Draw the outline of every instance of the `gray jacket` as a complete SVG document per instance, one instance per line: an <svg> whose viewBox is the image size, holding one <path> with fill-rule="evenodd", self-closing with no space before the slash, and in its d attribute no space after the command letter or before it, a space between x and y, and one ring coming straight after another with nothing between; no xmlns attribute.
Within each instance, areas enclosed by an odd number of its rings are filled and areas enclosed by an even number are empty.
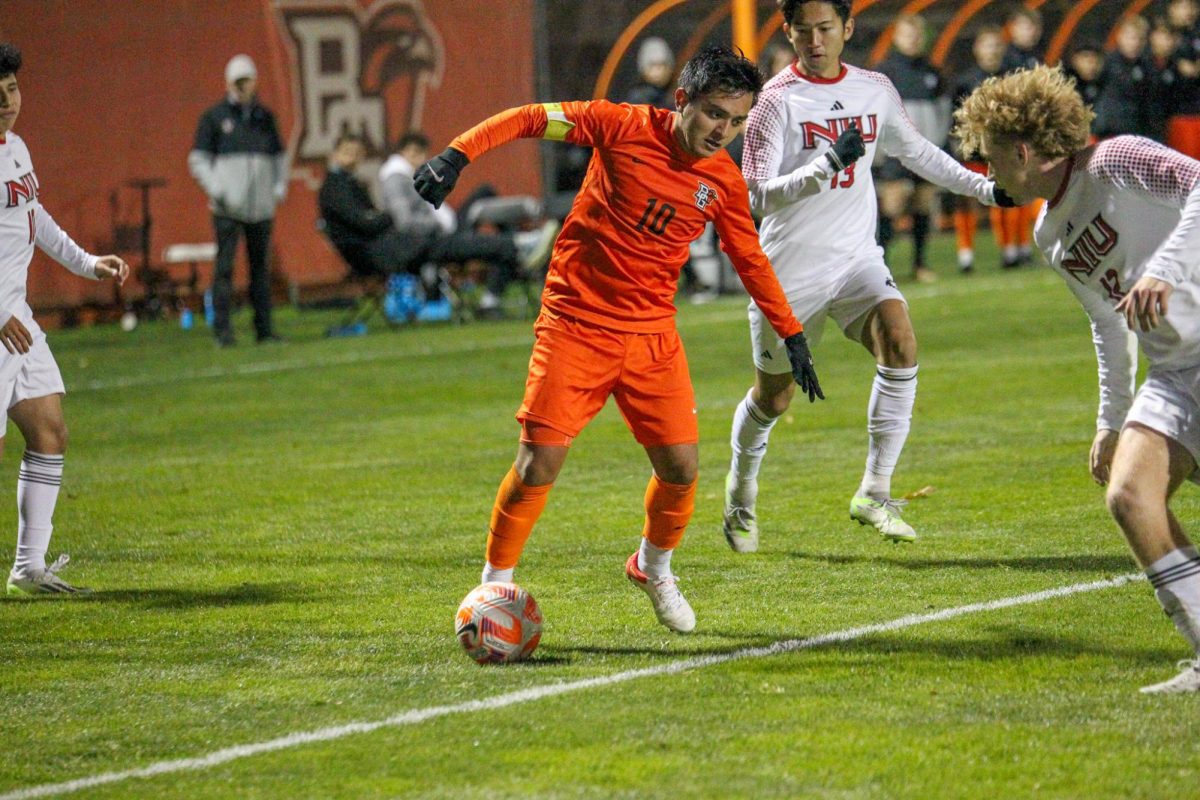
<svg viewBox="0 0 1200 800"><path fill-rule="evenodd" d="M385 206L390 215L397 230L423 236L446 233L452 231L455 223L453 214L445 204L437 211L426 201L417 194L413 180L415 170L409 162L400 155L391 155L379 170L380 187Z"/></svg>
<svg viewBox="0 0 1200 800"><path fill-rule="evenodd" d="M227 98L203 114L197 129L194 146L188 157L189 169L208 197L213 215L250 223L265 221L274 217L276 207L286 195L288 175L288 160L272 114L266 107L254 102L244 107Z"/></svg>

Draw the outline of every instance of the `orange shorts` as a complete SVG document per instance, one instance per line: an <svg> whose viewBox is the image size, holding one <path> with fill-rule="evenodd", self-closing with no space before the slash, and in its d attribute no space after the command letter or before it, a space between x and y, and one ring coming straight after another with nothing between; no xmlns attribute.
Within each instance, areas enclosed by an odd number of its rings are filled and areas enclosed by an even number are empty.
<svg viewBox="0 0 1200 800"><path fill-rule="evenodd" d="M603 407L610 395L614 396L622 416L638 442L646 447L696 443L699 439L694 394L684 348L677 331L650 334L630 333L612 330L543 310L534 326L535 338L523 402L515 417L523 423L538 423L574 438Z"/></svg>

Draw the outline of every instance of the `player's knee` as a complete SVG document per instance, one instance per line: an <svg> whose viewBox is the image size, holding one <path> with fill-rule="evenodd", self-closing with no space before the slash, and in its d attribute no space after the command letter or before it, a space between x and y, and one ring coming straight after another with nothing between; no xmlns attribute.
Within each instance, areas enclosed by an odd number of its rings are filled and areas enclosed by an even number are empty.
<svg viewBox="0 0 1200 800"><path fill-rule="evenodd" d="M885 332L879 344L881 360L885 366L900 368L907 368L917 365L917 342L911 326L903 326Z"/></svg>
<svg viewBox="0 0 1200 800"><path fill-rule="evenodd" d="M786 384L766 386L759 385L755 402L761 411L773 418L782 415L788 408L795 394L796 384L788 375L789 380Z"/></svg>
<svg viewBox="0 0 1200 800"><path fill-rule="evenodd" d="M1131 482L1122 480L1110 482L1106 492L1106 504L1113 517L1122 527L1127 529L1129 525L1148 510L1151 503L1148 497Z"/></svg>
<svg viewBox="0 0 1200 800"><path fill-rule="evenodd" d="M59 421L46 426L41 435L41 451L51 454L65 454L68 441L68 430L64 421Z"/></svg>

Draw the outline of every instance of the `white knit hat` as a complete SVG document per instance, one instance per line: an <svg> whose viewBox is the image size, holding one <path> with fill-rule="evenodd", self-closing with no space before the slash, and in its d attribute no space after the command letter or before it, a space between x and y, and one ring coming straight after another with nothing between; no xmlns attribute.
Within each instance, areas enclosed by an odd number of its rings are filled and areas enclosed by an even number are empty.
<svg viewBox="0 0 1200 800"><path fill-rule="evenodd" d="M249 55L239 54L231 58L227 64L225 70L225 79L227 84L232 84L241 79L248 78L257 79L257 70L254 62Z"/></svg>
<svg viewBox="0 0 1200 800"><path fill-rule="evenodd" d="M657 37L651 37L643 41L639 49L637 57L637 64L639 72L643 72L652 65L662 63L674 67L674 55L669 45L664 39Z"/></svg>

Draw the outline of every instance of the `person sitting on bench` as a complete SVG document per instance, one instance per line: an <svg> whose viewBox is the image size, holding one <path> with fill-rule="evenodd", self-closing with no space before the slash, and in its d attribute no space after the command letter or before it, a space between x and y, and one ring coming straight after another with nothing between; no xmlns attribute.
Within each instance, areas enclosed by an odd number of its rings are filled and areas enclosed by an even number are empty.
<svg viewBox="0 0 1200 800"><path fill-rule="evenodd" d="M546 225L536 232L513 233L507 230L497 234L480 233L458 223L457 216L446 205L436 210L416 193L413 182L414 171L428 160L430 141L424 134L412 130L401 137L393 153L379 170L383 198L394 225L398 231L418 237L426 237L428 242L427 258L438 263L460 263L476 260L488 263L487 285L479 303L479 311L497 311L506 288L523 269L528 275L539 272L547 264L559 226ZM519 245L516 237L525 237Z"/></svg>

